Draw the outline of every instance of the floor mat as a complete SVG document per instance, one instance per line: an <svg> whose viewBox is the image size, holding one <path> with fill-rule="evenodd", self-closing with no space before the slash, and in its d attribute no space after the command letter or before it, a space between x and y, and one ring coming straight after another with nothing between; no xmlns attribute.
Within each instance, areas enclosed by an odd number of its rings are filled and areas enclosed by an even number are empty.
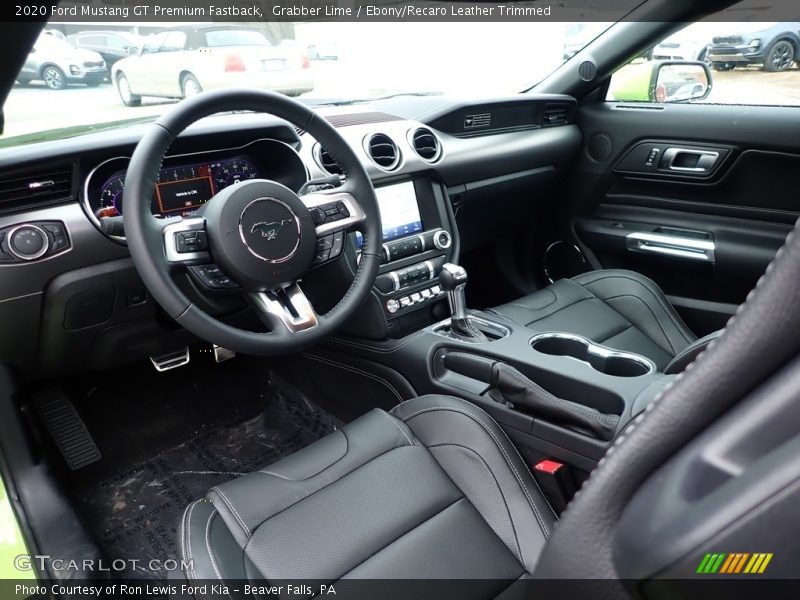
<svg viewBox="0 0 800 600"><path fill-rule="evenodd" d="M263 409L242 421L205 431L183 443L159 452L134 466L94 484L82 483L76 491L80 511L109 560L120 559L139 561L135 570L124 573L123 577L154 579L165 578L167 573L151 568L150 560L178 559L177 539L180 521L184 509L192 501L205 495L209 488L230 479L262 468L328 434L340 425L339 421L317 407L301 394L273 376L262 393Z"/></svg>

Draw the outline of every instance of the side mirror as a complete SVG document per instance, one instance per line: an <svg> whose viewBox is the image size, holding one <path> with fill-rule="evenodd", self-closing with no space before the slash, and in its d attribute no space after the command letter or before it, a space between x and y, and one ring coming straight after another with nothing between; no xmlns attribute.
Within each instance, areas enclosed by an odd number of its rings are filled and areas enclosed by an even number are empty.
<svg viewBox="0 0 800 600"><path fill-rule="evenodd" d="M134 56L139 54L140 53L140 49L135 46L130 46L126 48L127 54L130 56Z"/></svg>
<svg viewBox="0 0 800 600"><path fill-rule="evenodd" d="M664 103L678 103L696 101L707 98L713 88L711 71L705 63L697 61L678 61L664 60L628 64L615 73L609 93L610 99L621 101Z"/></svg>
<svg viewBox="0 0 800 600"><path fill-rule="evenodd" d="M697 101L707 98L712 89L712 76L708 65L702 62L688 62L664 61L658 66L655 87L653 91L653 101L660 103L673 103Z"/></svg>

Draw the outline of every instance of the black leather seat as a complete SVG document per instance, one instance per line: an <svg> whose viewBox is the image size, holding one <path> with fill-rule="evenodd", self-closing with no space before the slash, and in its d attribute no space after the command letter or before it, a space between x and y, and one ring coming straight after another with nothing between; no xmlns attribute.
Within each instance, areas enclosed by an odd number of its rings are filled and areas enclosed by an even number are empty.
<svg viewBox="0 0 800 600"><path fill-rule="evenodd" d="M681 319L658 286L651 280L634 272L623 270L600 270L582 274L571 279L564 279L528 296L496 308L491 311L537 332L565 332L579 334L595 342L615 349L628 351L650 358L660 370L669 373L681 372L718 333L698 340Z"/></svg>
<svg viewBox="0 0 800 600"><path fill-rule="evenodd" d="M183 559L194 561L188 579L217 581L296 580L337 581L341 579L483 579L484 584L473 589L472 597L496 597L512 582L531 573L557 518L509 438L487 413L466 401L444 396L424 396L399 405L390 413L375 409L327 437L265 469L225 483L210 490L206 498L190 505L184 514L180 540Z"/></svg>

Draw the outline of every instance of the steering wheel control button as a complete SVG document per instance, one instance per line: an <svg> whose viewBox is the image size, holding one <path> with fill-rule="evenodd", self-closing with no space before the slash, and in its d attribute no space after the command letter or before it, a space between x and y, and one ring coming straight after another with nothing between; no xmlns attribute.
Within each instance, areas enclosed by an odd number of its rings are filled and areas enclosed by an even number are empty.
<svg viewBox="0 0 800 600"><path fill-rule="evenodd" d="M187 232L179 232L175 234L176 250L180 254L200 252L208 250L208 243L205 231L189 231Z"/></svg>
<svg viewBox="0 0 800 600"><path fill-rule="evenodd" d="M299 246L300 240L300 222L297 216L285 202L272 198L261 198L253 201L245 207L240 217L239 228L241 239L252 254L261 259L273 263L282 263L293 257Z"/></svg>
<svg viewBox="0 0 800 600"><path fill-rule="evenodd" d="M342 201L338 201L321 205L312 209L312 213L316 225L319 225L333 222L345 219L351 217L350 212L346 206Z"/></svg>
<svg viewBox="0 0 800 600"><path fill-rule="evenodd" d="M29 261L38 259L46 254L50 245L50 240L46 232L40 226L29 224L25 224L13 228L8 234L8 247L11 253L16 257L21 260Z"/></svg>
<svg viewBox="0 0 800 600"><path fill-rule="evenodd" d="M230 278L217 264L208 264L203 265L193 266L189 267L189 271L197 281L209 289L216 290L236 289L240 286Z"/></svg>

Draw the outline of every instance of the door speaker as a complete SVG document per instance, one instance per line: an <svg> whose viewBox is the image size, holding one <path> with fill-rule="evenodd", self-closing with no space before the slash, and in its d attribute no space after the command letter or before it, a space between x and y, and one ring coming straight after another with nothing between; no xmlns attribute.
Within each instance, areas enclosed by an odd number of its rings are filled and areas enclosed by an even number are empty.
<svg viewBox="0 0 800 600"><path fill-rule="evenodd" d="M611 137L605 133L597 133L591 137L587 145L587 153L592 160L599 163L607 160L611 157L613 150L613 143Z"/></svg>
<svg viewBox="0 0 800 600"><path fill-rule="evenodd" d="M552 283L560 279L570 278L576 276L589 270L588 264L585 257L579 248L575 244L560 240L549 245L544 254L544 272L549 281Z"/></svg>

